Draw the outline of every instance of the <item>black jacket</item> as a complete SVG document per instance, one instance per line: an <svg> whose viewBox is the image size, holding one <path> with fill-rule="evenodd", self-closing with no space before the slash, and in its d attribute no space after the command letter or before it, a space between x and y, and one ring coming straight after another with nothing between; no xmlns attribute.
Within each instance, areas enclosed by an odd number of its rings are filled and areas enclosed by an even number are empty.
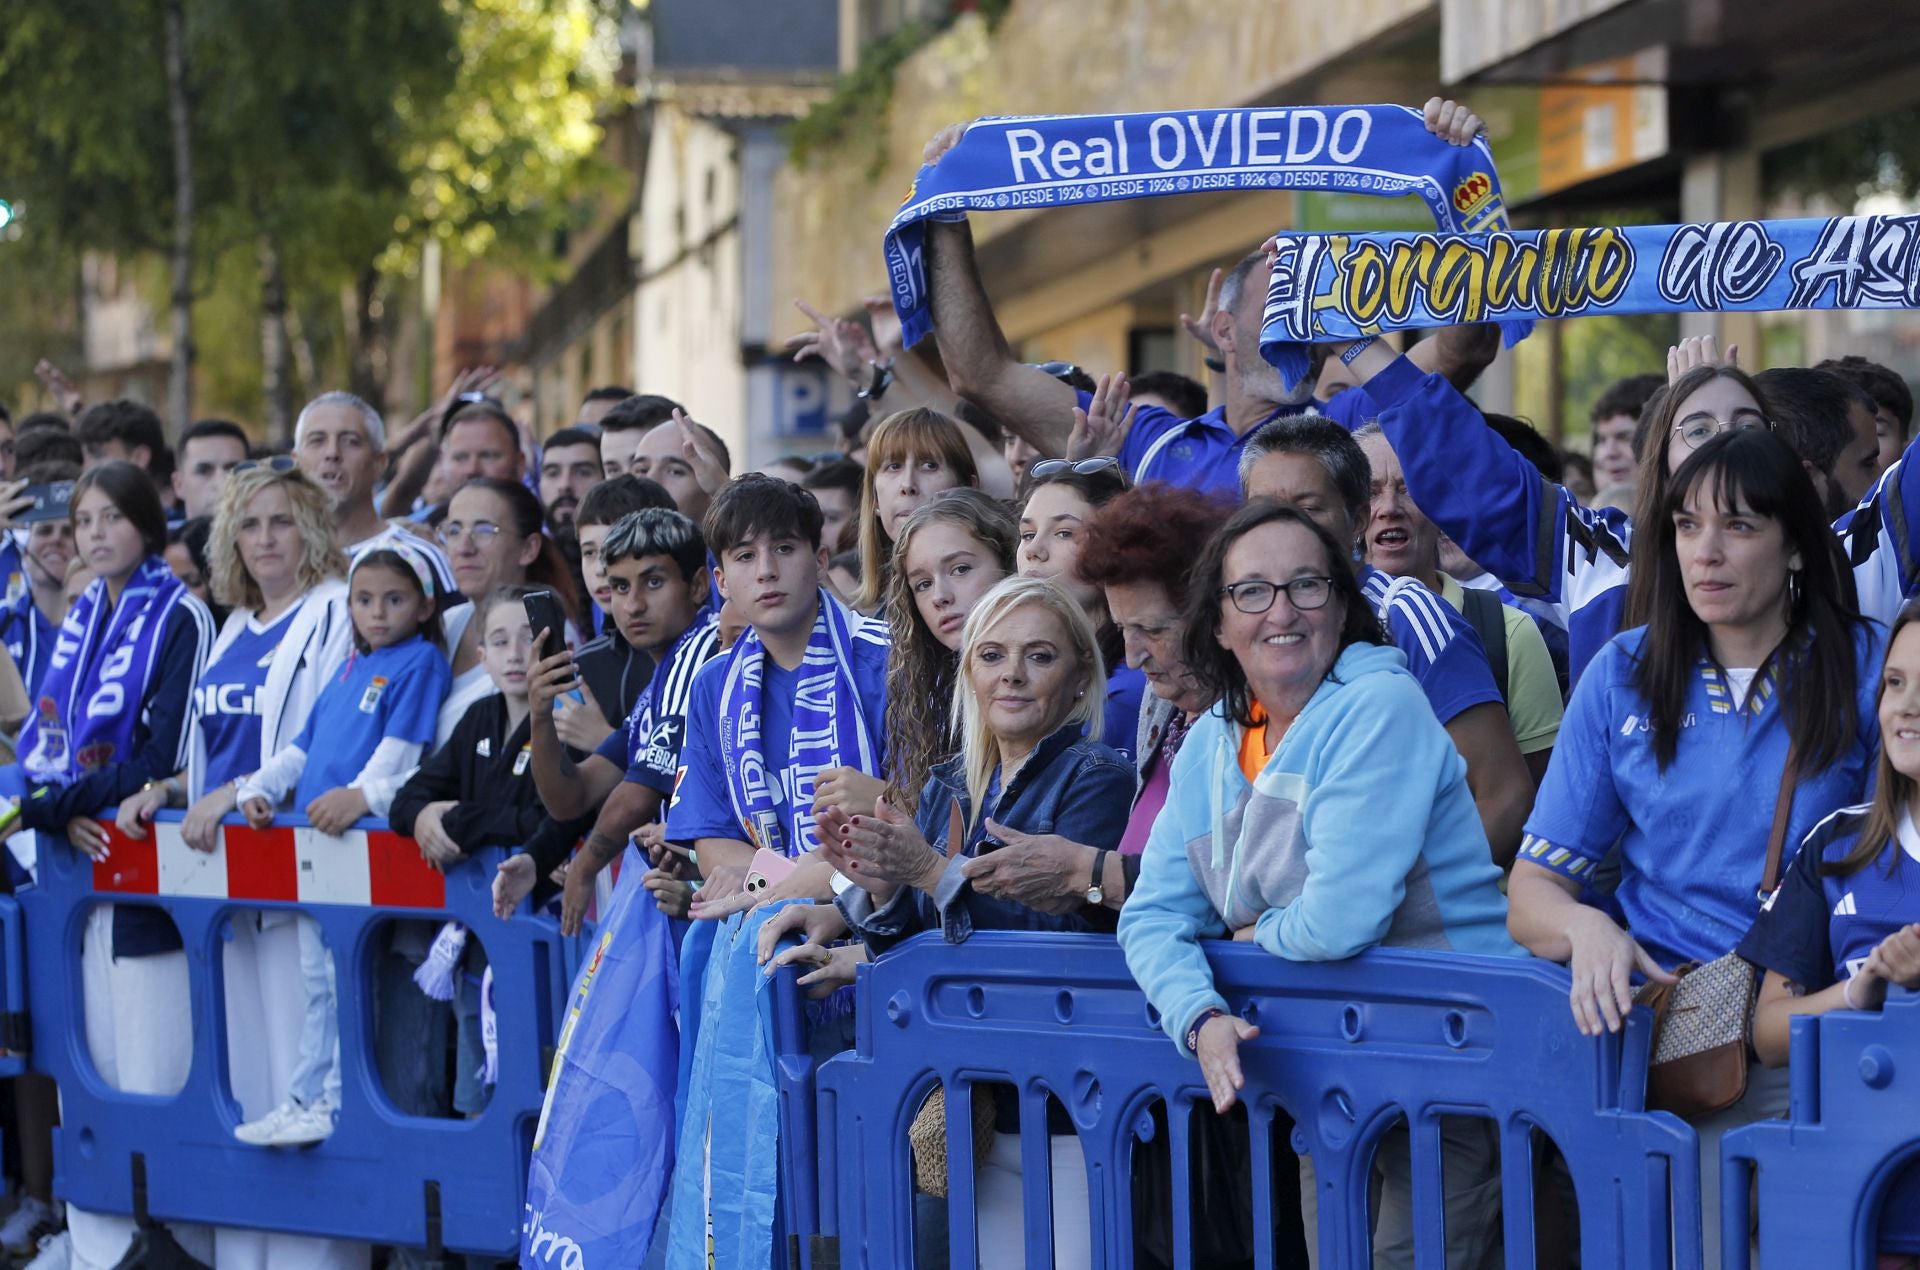
<svg viewBox="0 0 1920 1270"><path fill-rule="evenodd" d="M412 837L416 817L428 803L453 800L457 805L446 813L441 822L449 837L467 853L484 846L522 846L546 820L530 769L530 726L525 718L509 732L506 701L496 693L474 703L457 725L446 744L429 756L393 798L389 821L394 832Z"/></svg>
<svg viewBox="0 0 1920 1270"><path fill-rule="evenodd" d="M640 694L651 680L655 664L650 656L630 646L607 618L599 637L581 646L575 653L575 664L582 679L591 690L610 726L620 728L626 723Z"/></svg>

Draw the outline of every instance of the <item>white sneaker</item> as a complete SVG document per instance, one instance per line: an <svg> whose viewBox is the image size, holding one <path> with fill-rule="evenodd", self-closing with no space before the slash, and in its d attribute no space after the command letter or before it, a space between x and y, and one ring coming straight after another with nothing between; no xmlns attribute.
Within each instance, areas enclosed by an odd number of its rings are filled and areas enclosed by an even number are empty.
<svg viewBox="0 0 1920 1270"><path fill-rule="evenodd" d="M21 1198L19 1205L0 1227L0 1250L13 1257L25 1257L33 1255L43 1237L53 1234L60 1229L59 1217L53 1206L31 1196Z"/></svg>
<svg viewBox="0 0 1920 1270"><path fill-rule="evenodd" d="M34 1259L26 1266L25 1270L69 1270L72 1264L73 1255L70 1235L64 1231L43 1241Z"/></svg>
<svg viewBox="0 0 1920 1270"><path fill-rule="evenodd" d="M263 1146L305 1146L324 1141L333 1132L336 1109L324 1098L309 1106L303 1106L290 1098L265 1116L237 1127L235 1137L245 1144Z"/></svg>

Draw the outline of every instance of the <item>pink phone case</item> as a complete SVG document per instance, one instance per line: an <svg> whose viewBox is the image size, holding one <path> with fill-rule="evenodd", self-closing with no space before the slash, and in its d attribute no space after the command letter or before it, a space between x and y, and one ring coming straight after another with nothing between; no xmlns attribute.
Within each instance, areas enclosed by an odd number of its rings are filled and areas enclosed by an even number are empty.
<svg viewBox="0 0 1920 1270"><path fill-rule="evenodd" d="M764 847L757 851L750 864L743 888L751 895L758 895L793 872L796 867L795 861Z"/></svg>

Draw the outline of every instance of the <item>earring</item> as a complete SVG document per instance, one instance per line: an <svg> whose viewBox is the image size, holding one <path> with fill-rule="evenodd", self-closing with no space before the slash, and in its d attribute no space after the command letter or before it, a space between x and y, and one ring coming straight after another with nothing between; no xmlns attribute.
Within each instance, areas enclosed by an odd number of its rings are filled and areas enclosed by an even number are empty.
<svg viewBox="0 0 1920 1270"><path fill-rule="evenodd" d="M1798 608L1801 602L1803 593L1801 570L1790 570L1787 581L1787 587L1790 610Z"/></svg>

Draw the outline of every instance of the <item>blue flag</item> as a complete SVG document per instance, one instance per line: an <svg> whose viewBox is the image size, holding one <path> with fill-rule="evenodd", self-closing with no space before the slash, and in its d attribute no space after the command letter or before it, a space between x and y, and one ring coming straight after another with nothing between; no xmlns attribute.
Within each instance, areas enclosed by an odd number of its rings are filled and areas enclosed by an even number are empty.
<svg viewBox="0 0 1920 1270"><path fill-rule="evenodd" d="M520 1259L524 1270L545 1270L564 1265L638 1267L645 1258L664 1207L674 1161L674 1101L678 1071L677 966L667 920L638 881L645 865L628 859L612 910L601 924L593 953L578 974L558 1047L530 1163Z"/></svg>
<svg viewBox="0 0 1920 1270"><path fill-rule="evenodd" d="M1261 352L1291 384L1308 370L1303 342L1326 342L1397 330L1471 323L1617 314L1920 307L1920 216L1909 214L1484 233L1279 234L1261 335Z"/></svg>
<svg viewBox="0 0 1920 1270"><path fill-rule="evenodd" d="M1081 204L1215 190L1292 189L1390 196L1419 195L1426 203L1438 228L1451 233L1504 229L1508 222L1491 151L1483 138L1454 147L1426 129L1421 111L1399 105L1232 109L1074 116L990 117L974 121L957 147L920 173L885 234L884 251L894 304L909 348L932 330L923 248L925 219L964 219L967 212ZM1509 344L1526 334L1523 322L1507 330Z"/></svg>
<svg viewBox="0 0 1920 1270"><path fill-rule="evenodd" d="M701 1021L690 1078L673 1188L667 1270L770 1266L778 1197L781 1146L772 1027L772 983L756 959L760 926L784 904L772 904L729 918L716 933L705 979Z"/></svg>

